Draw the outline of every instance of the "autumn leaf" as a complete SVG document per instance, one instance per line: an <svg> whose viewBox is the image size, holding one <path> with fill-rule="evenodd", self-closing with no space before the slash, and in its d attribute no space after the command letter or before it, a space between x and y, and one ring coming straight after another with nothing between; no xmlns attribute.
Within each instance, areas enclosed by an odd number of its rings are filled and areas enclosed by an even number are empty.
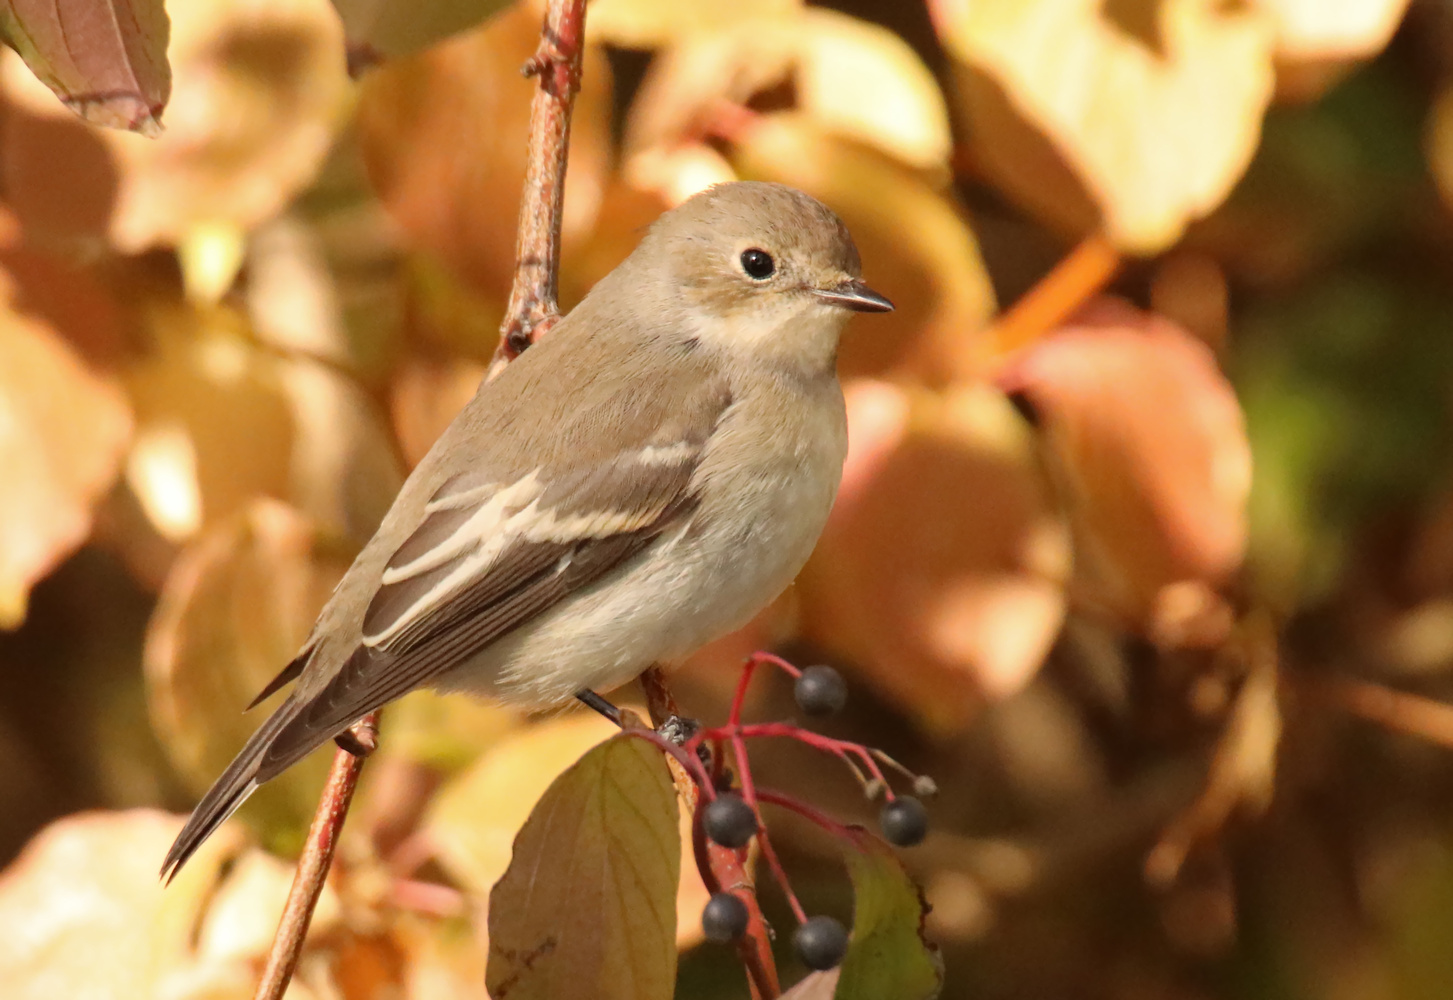
<svg viewBox="0 0 1453 1000"><path fill-rule="evenodd" d="M433 0L423 4L408 0L331 0L343 23L351 65L357 70L384 59L405 56L472 27L510 5L511 0Z"/></svg>
<svg viewBox="0 0 1453 1000"><path fill-rule="evenodd" d="M0 628L12 628L24 621L28 589L85 540L90 530L93 504L113 481L132 430L131 413L116 383L91 371L48 325L15 312L8 303L0 302L0 467L6 470L0 485ZM13 297L8 276L3 276L6 286L0 295L5 301Z"/></svg>
<svg viewBox="0 0 1453 1000"><path fill-rule="evenodd" d="M365 79L357 115L360 141L371 184L410 246L434 255L469 284L503 302L514 272L514 236L525 169L529 109L535 87L519 70L539 45L540 17L528 4L518 4L480 27L409 57L391 61ZM567 243L588 234L597 213L609 155L610 68L602 53L590 48L585 54L584 77L572 120L562 237Z"/></svg>
<svg viewBox="0 0 1453 1000"><path fill-rule="evenodd" d="M207 230L240 242L245 231L278 212L317 172L349 108L350 92L339 24L327 0L196 0L172 5L170 54L175 84L165 132L155 140L113 130L93 136L101 142L87 143L62 130L30 131L37 140L7 152L7 170L30 173L63 158L68 172L114 177L116 191L103 232L117 249L131 254L155 246L181 246ZM5 96L36 116L67 115L38 83L6 62L3 78ZM36 184L36 193L63 198L64 192Z"/></svg>
<svg viewBox="0 0 1453 1000"><path fill-rule="evenodd" d="M689 34L708 33L730 28L744 20L773 16L789 15L802 7L802 0L742 0L729 4L707 3L682 3L677 0L593 0L585 25L592 41L601 41L625 48L654 48Z"/></svg>
<svg viewBox="0 0 1453 1000"><path fill-rule="evenodd" d="M1387 45L1409 6L1409 0L1252 0L1252 5L1266 14L1273 26L1278 70L1278 96L1283 99L1308 100L1319 96L1358 61L1374 56Z"/></svg>
<svg viewBox="0 0 1453 1000"><path fill-rule="evenodd" d="M862 380L847 386L850 448L838 501L820 544L798 583L803 634L861 667L866 678L933 731L950 732L964 725L984 701L1009 697L1032 678L1057 635L1065 610L1064 584L1068 575L1069 539L1036 465L1032 440L1003 396L981 383L958 386L941 395Z"/></svg>
<svg viewBox="0 0 1453 1000"><path fill-rule="evenodd" d="M565 996L588 996L596 1000L668 1000L674 994L676 958L676 899L681 853L675 789L661 751L642 740L619 734L594 748L552 783L517 836L510 866L490 894L487 987L494 1000L552 1000Z"/></svg>
<svg viewBox="0 0 1453 1000"><path fill-rule="evenodd" d="M627 156L636 159L662 154L714 134L732 139L732 115L762 100L768 107L795 109L826 132L875 147L914 168L945 175L951 143L947 106L928 68L901 38L885 28L831 10L808 8L745 18L738 12L730 25L685 34L656 58L632 105L627 140ZM645 168L638 163L629 169L639 174Z"/></svg>
<svg viewBox="0 0 1453 1000"><path fill-rule="evenodd" d="M7 0L0 7L0 37L20 54L32 72L80 117L94 124L137 131L149 136L160 132L160 116L171 92L171 74L167 59L169 21L161 0Z"/></svg>
<svg viewBox="0 0 1453 1000"><path fill-rule="evenodd" d="M850 945L841 965L834 1000L879 1000L888 996L900 1000L931 1000L939 995L943 984L943 966L936 949L924 941L922 927L926 908L919 891L890 847L868 833L856 829L852 835L854 849L846 855L854 891L854 922Z"/></svg>
<svg viewBox="0 0 1453 1000"><path fill-rule="evenodd" d="M214 892L222 864L239 849L240 833L236 826L224 826L165 889L157 877L158 865L184 818L148 809L114 813L94 812L67 817L41 830L0 877L0 977L8 1000L53 1000L58 997L98 997L135 998L182 994L170 992L185 983L193 952L193 937Z"/></svg>
<svg viewBox="0 0 1453 1000"><path fill-rule="evenodd" d="M1216 591L1240 565L1246 545L1251 458L1241 406L1211 352L1203 343L1168 321L1114 300L1099 300L1066 325L1010 360L997 381L1006 391L1019 396L1035 417L1076 533L1076 574L1085 596L1167 645L1216 643L1230 623Z"/></svg>
<svg viewBox="0 0 1453 1000"><path fill-rule="evenodd" d="M152 722L168 755L189 786L198 793L210 786L262 719L243 714L242 709L295 656L322 605L348 565L347 553L330 551L316 539L309 521L281 503L263 500L205 533L174 564L148 628L143 657ZM319 754L259 789L241 815L258 819L264 832L295 834L310 817L328 762Z"/></svg>
<svg viewBox="0 0 1453 1000"><path fill-rule="evenodd" d="M929 4L939 35L955 61L975 162L997 185L1048 222L1077 234L1101 227L1120 248L1140 255L1158 252L1177 240L1187 224L1219 206L1246 168L1259 141L1261 118L1273 92L1272 30L1262 14L1210 0L1161 0L1136 6L1133 20L1096 0L934 0Z"/></svg>

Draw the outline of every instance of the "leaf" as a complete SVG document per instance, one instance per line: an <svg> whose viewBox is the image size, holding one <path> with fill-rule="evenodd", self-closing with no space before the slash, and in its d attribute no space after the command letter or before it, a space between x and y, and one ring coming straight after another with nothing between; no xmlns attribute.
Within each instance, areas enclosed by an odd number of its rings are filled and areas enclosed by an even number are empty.
<svg viewBox="0 0 1453 1000"><path fill-rule="evenodd" d="M510 866L490 895L487 988L493 1000L552 1000L565 996L587 996L595 1000L668 1000L673 996L676 961L676 897L681 855L675 791L662 753L642 740L619 734L591 750L551 785L517 836Z"/></svg>
<svg viewBox="0 0 1453 1000"><path fill-rule="evenodd" d="M840 977L840 968L835 968L830 970L810 973L781 996L780 1000L832 1000Z"/></svg>
<svg viewBox="0 0 1453 1000"><path fill-rule="evenodd" d="M63 137L73 162L66 162L67 172L114 175L117 192L104 228L114 247L126 253L187 243L199 228L247 230L278 213L316 174L350 108L351 88L344 61L341 28L327 0L191 0L172 5L170 55L176 85L164 133L154 140L112 130L94 135L102 142L85 145L73 137ZM5 96L39 117L68 116L32 78L7 63L3 77ZM9 170L30 174L53 168L59 154L52 148L40 145L6 152Z"/></svg>
<svg viewBox="0 0 1453 1000"><path fill-rule="evenodd" d="M323 603L349 564L344 553L330 552L317 541L307 519L279 502L262 500L203 534L175 562L147 629L143 660L153 726L174 765L194 792L207 788L263 719L260 713L244 715L241 710L298 651ZM259 829L270 835L297 833L310 818L328 763L325 755L317 755L263 786L245 805L241 816L259 821Z"/></svg>
<svg viewBox="0 0 1453 1000"><path fill-rule="evenodd" d="M6 0L0 7L0 36L21 55L32 72L80 117L94 124L137 131L149 136L159 134L161 115L171 91L171 74L167 59L169 24L162 0Z"/></svg>
<svg viewBox="0 0 1453 1000"><path fill-rule="evenodd" d="M895 313L850 321L838 358L842 377L891 374L920 378L934 384L983 369L986 345L972 336L994 310L994 295L973 234L953 197L901 162L877 150L825 132L800 111L763 115L742 132L730 154L733 164L744 178L784 182L819 198L843 217L860 250L868 283L898 304Z"/></svg>
<svg viewBox="0 0 1453 1000"><path fill-rule="evenodd" d="M918 887L910 880L892 849L872 835L856 829L852 837L856 850L846 856L854 890L854 925L849 949L841 965L834 1000L880 1000L889 996L898 1000L933 1000L943 988L943 966L936 949L923 939L923 919L927 911Z"/></svg>
<svg viewBox="0 0 1453 1000"><path fill-rule="evenodd" d="M758 97L778 108L784 102L830 134L870 145L913 167L945 177L951 144L947 105L929 69L903 39L887 29L828 9L806 8L748 18L736 12L730 25L688 33L656 58L632 106L626 153L632 157L671 151L719 127L730 138L731 120L716 122L724 107L753 107Z"/></svg>
<svg viewBox="0 0 1453 1000"><path fill-rule="evenodd" d="M849 451L837 503L817 549L798 583L803 634L861 667L866 678L932 731L953 733L967 723L984 700L1004 699L1027 685L1054 642L1065 612L1064 582L1069 574L1069 538L1036 464L1032 439L1004 397L977 382L953 387L941 395L861 380L848 385Z"/></svg>
<svg viewBox="0 0 1453 1000"><path fill-rule="evenodd" d="M1215 0L1153 0L1135 5L1106 5L1094 0L934 0L929 5L940 37L955 61L973 156L992 181L1030 210L1074 234L1101 227L1123 250L1152 254L1176 241L1188 223L1219 206L1246 168L1257 146L1261 119L1273 92L1272 29L1261 13Z"/></svg>
<svg viewBox="0 0 1453 1000"><path fill-rule="evenodd" d="M1006 391L1020 396L1033 412L1065 498L1076 537L1076 573L1088 596L1166 645L1214 644L1230 622L1214 591L1240 566L1247 543L1247 506L1251 482L1251 454L1240 404L1208 347L1167 320L1111 299L1100 299L1062 327L1009 361L998 382Z"/></svg>
<svg viewBox="0 0 1453 1000"><path fill-rule="evenodd" d="M388 58L405 56L474 26L510 6L511 0L428 0L422 4L414 0L331 0L343 23L351 65L361 67Z"/></svg>
<svg viewBox="0 0 1453 1000"><path fill-rule="evenodd" d="M681 3L676 0L593 0L585 23L589 38L625 48L645 49L662 46L689 34L704 34L730 28L743 20L789 14L801 9L801 0L742 0L729 4L703 3Z"/></svg>
<svg viewBox="0 0 1453 1000"><path fill-rule="evenodd" d="M0 467L6 471L0 482L0 629L12 628L24 621L28 589L85 540L91 528L92 507L114 479L132 430L131 413L117 385L90 370L49 326L14 311L9 302L13 293L8 275L0 274L0 409Z"/></svg>
<svg viewBox="0 0 1453 1000"><path fill-rule="evenodd" d="M536 51L541 27L540 15L528 4L518 4L482 26L416 55L390 62L364 80L358 111L359 139L369 178L385 209L401 229L406 244L435 256L467 283L504 303L514 272L515 233L526 162L529 109L536 84L520 76L520 66ZM610 66L598 48L588 48L572 121L562 234L566 244L589 234L597 214L609 160ZM493 335L481 354L493 349Z"/></svg>
<svg viewBox="0 0 1453 1000"><path fill-rule="evenodd" d="M441 865L459 885L483 901L510 864L513 841L551 783L587 752L617 732L616 728L592 714L578 714L555 719L500 736L498 723L485 731L494 733L497 745L488 748L468 769L449 780L435 797L423 827ZM686 857L677 897L677 946L686 947L701 941L700 914L708 896L691 858L691 816L682 814L679 825L682 857ZM410 706L417 693L401 703L400 712L415 715L429 704ZM409 724L386 720L385 726ZM452 715L464 711L455 706Z"/></svg>
<svg viewBox="0 0 1453 1000"><path fill-rule="evenodd" d="M49 1000L60 997L113 997L125 999L171 995L166 980L189 965L194 934L228 857L236 853L241 839L236 825L224 826L165 889L157 878L157 867L184 818L141 808L125 812L87 812L56 821L36 835L0 877L0 977L8 1000Z"/></svg>

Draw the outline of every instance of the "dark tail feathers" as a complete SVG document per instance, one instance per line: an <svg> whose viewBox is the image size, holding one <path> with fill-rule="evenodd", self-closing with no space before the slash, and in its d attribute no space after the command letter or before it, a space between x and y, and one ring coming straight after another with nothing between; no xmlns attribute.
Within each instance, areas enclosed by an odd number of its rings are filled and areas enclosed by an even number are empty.
<svg viewBox="0 0 1453 1000"><path fill-rule="evenodd" d="M258 778L259 767L273 739L297 713L296 703L290 696L253 735L197 805L169 851L161 869L161 877L167 884L209 836L232 815L261 782Z"/></svg>

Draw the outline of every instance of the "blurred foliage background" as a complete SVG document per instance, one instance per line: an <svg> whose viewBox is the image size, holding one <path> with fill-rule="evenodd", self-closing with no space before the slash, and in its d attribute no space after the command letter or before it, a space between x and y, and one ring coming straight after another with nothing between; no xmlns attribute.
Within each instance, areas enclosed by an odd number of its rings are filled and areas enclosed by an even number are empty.
<svg viewBox="0 0 1453 1000"><path fill-rule="evenodd" d="M854 698L829 731L883 747L939 781L932 836L904 859L925 888L950 998L1429 1000L1450 995L1453 952L1453 630L1453 3L1442 0L764 0L594 0L568 176L561 289L567 307L622 258L655 215L712 182L778 179L826 200L857 236L868 281L899 304L893 316L850 326L841 353L853 445L833 522L799 584L747 629L704 650L676 675L675 694L693 716L722 719L741 656L757 647L844 670ZM154 874L184 812L260 720L239 710L289 657L412 464L473 391L494 348L511 278L531 86L518 72L539 41L540 9L529 2L396 7L313 0L176 0L168 4L171 95L158 138L101 129L76 117L11 53L0 64L0 857L0 975L9 996L249 997L327 761L318 757L265 788L164 895ZM526 719L490 705L417 693L390 710L292 994L305 998L483 997L483 903L535 798L609 728L582 714ZM703 888L688 869L680 895L681 998L744 997L745 983L729 951L699 944ZM872 816L849 777L807 753L763 748L759 774L846 819ZM834 846L786 818L777 836L798 889L815 909L847 915L852 901ZM761 688L756 718L791 715L790 690L776 681ZM148 124L133 107L70 101L92 120Z"/></svg>

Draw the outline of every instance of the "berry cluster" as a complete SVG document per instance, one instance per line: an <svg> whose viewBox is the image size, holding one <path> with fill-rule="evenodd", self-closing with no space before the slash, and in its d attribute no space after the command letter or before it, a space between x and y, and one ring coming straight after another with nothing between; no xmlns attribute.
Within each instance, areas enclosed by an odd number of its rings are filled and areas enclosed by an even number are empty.
<svg viewBox="0 0 1453 1000"><path fill-rule="evenodd" d="M935 789L931 779L913 774L882 752L856 743L833 739L788 723L743 724L740 719L745 694L756 666L774 664L794 678L794 698L803 714L820 718L840 711L847 702L847 688L840 674L829 666L811 666L802 670L771 654L757 653L746 662L726 726L701 729L679 747L666 747L696 780L701 796L695 820L698 865L712 894L701 916L706 939L720 943L739 942L752 928L752 912L743 897L718 885L707 859L706 842L739 853L756 837L761 856L786 895L799 924L793 934L794 951L806 966L816 971L836 967L847 953L849 934L841 922L827 915L808 917L789 885L760 817L761 803L785 807L846 840L851 839L847 828L795 798L772 790L755 787L745 749L746 738L785 736L839 757L857 777L869 797L885 796L878 820L884 839L902 848L922 843L928 832L927 812L918 797L895 794L880 764L909 778L917 795L932 795ZM728 749L734 760L738 791L725 769ZM709 764L704 763L697 750L710 745Z"/></svg>

